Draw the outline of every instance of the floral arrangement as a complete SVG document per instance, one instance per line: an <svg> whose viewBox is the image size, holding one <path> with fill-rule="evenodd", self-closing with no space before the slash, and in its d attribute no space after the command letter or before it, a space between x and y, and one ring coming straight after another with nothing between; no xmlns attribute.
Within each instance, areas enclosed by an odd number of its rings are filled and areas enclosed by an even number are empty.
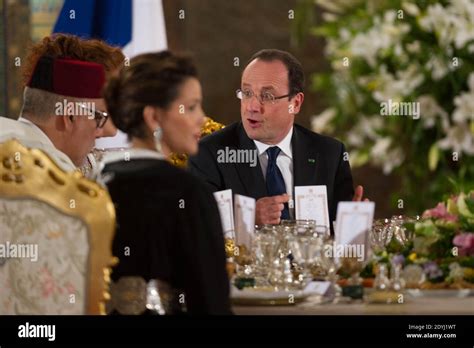
<svg viewBox="0 0 474 348"><path fill-rule="evenodd" d="M392 199L394 206L400 197L404 199L406 212L412 214L437 201L442 197L450 183L455 185L458 192L474 189L474 62L472 58L474 51L474 1L470 0L316 0L317 10L322 9L321 22L311 27L310 33L323 37L326 41L325 55L331 66L330 72L312 75L312 88L326 95L326 102L332 106L313 118L312 127L314 131L339 136L346 144L350 154L349 159L353 167L369 164L381 168L386 175L392 173L402 178L401 189ZM312 19L304 13L314 13L314 1L301 0L300 17L304 20L295 31L299 37Z"/></svg>
<svg viewBox="0 0 474 348"><path fill-rule="evenodd" d="M474 288L474 190L469 193L451 197L445 202L438 203L437 207L425 211L420 220L413 222L408 222L403 225L410 236L408 243L401 243L395 237L390 240L385 250L375 258L376 262L386 262L392 265L400 264L404 269L406 277L415 277L412 286L419 286L429 288Z"/></svg>

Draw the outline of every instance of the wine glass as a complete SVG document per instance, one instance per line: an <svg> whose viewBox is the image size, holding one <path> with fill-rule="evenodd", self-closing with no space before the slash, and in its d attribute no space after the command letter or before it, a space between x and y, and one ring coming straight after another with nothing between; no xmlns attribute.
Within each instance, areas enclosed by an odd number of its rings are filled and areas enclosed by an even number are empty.
<svg viewBox="0 0 474 348"><path fill-rule="evenodd" d="M273 265L274 261L277 256L280 244L278 238L277 225L263 225L256 227L253 244L253 252L255 259L255 270L256 282L261 286L269 286L269 278Z"/></svg>
<svg viewBox="0 0 474 348"><path fill-rule="evenodd" d="M297 282L300 288L304 288L312 279L312 269L314 268L314 264L319 262L321 247L321 241L319 236L315 230L316 224L312 223L308 224L304 223L305 224L296 224L293 228L292 232L289 237L288 242L293 260L293 264L297 271Z"/></svg>

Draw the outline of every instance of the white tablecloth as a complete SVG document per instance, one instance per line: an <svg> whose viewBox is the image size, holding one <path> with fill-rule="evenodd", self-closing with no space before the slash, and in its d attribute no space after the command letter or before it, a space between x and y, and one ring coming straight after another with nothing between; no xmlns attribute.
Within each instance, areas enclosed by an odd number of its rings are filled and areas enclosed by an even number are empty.
<svg viewBox="0 0 474 348"><path fill-rule="evenodd" d="M407 298L404 304L369 304L361 302L332 304L332 303L321 304L308 300L299 304L284 306L233 306L233 312L238 315L474 315L474 296L463 298L431 298L427 297L415 298Z"/></svg>

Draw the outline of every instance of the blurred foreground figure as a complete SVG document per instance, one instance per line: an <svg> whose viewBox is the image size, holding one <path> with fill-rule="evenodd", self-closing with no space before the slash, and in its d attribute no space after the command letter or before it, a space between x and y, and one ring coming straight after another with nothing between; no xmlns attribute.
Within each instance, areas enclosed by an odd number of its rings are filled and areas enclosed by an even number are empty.
<svg viewBox="0 0 474 348"><path fill-rule="evenodd" d="M201 108L202 94L195 66L189 58L164 51L140 55L130 61L130 66L123 68L118 75L110 80L104 92L108 110L115 125L129 137L132 148L105 155L103 176L116 207L117 229L112 253L120 260L112 272L112 279L110 312L122 314L140 314L153 312L159 314L175 314L185 312L192 314L230 314L229 293L229 281L226 273L224 243L218 210L214 198L205 185L192 175L170 163L171 153L196 154L205 114Z"/></svg>

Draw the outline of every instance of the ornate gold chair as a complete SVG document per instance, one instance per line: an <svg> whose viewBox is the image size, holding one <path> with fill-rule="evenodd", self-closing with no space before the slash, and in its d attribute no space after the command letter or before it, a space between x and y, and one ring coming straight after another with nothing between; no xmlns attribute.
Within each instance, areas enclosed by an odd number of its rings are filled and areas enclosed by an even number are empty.
<svg viewBox="0 0 474 348"><path fill-rule="evenodd" d="M112 244L115 228L115 210L109 195L103 187L85 178L78 172L64 172L43 151L36 149L28 149L15 140L10 140L0 145L0 314L105 314L104 301L109 298L108 288L110 269L116 261L112 254Z"/></svg>

